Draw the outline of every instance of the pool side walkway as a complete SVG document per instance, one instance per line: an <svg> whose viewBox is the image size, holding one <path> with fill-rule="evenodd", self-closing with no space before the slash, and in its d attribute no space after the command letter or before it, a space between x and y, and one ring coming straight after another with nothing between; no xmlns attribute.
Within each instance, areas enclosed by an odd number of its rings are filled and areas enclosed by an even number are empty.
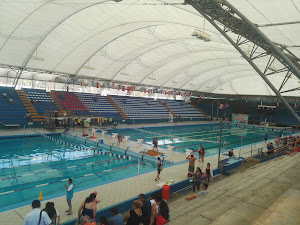
<svg viewBox="0 0 300 225"><path fill-rule="evenodd" d="M42 201L42 208L44 207L47 201L53 201L61 216L61 222L64 222L73 219L77 217L77 211L80 205L88 195L94 191L98 191L98 197L101 201L98 205L98 209L102 209L136 196L141 193L145 193L160 188L155 184L168 180L172 180L179 181L185 179L187 175L188 164L185 159L186 155L178 152L169 152L165 149L159 149L160 152L164 152L167 156L167 159L172 159L172 161L177 162L184 161L184 162L168 168L164 169L161 174L161 181L155 182L156 171L151 172L126 179L114 182L78 192L76 192L76 185L73 201L72 199L73 211L73 216L67 216L65 212L67 208L66 197L64 196L52 199L46 199ZM15 225L22 224L24 216L31 211L31 207L29 205L0 213L0 219L4 225ZM126 141L121 144L121 147L125 149L129 146L131 151L139 152L145 149L150 149L151 146L130 141ZM30 134L34 134L35 132L29 129L20 129L18 130L0 130L0 136ZM218 155L213 155L215 156L206 157L204 164L197 161L195 165L204 170L206 163L210 162L213 169L217 167L217 163ZM107 135L102 135L96 132L94 140L98 141L100 139L104 140L105 145L106 144L116 143L117 139ZM75 130L71 129L70 134L74 135L78 134L78 135L82 134L83 129L77 128ZM50 132L43 129L36 129L42 133L48 133ZM265 147L265 143L256 144L256 147ZM85 132L91 135L90 129L85 129ZM250 150L250 146L242 150L246 152ZM153 124L153 126L160 126L160 124ZM238 150L236 150L234 154L238 155ZM62 186L62 191L65 191L63 184ZM132 128L131 124L128 128ZM56 132L60 132L63 130L59 130ZM39 193L37 193L38 198Z"/></svg>

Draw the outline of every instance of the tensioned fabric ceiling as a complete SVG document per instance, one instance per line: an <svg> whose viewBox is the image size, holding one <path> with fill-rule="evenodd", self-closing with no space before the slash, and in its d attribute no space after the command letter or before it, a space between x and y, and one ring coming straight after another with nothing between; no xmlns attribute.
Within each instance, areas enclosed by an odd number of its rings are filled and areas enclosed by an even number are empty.
<svg viewBox="0 0 300 225"><path fill-rule="evenodd" d="M190 5L183 5L183 0L124 0L120 2L108 0L0 0L0 65L4 65L48 71L42 75L52 80L51 72L56 72L88 77L100 80L102 79L120 82L129 82L140 85L154 86L212 93L250 95L275 95L271 90L235 48L210 24ZM255 24L262 25L300 21L300 0L228 0ZM274 42L286 45L291 52L300 58L300 23L286 25L270 26L262 26L258 28L267 35ZM206 42L196 38L191 35L197 27L211 36L211 41ZM278 89L286 73L280 73L267 77ZM300 87L299 79L292 75L283 89L284 90ZM290 96L300 96L300 90L284 94ZM263 68L265 62L269 58L261 58L259 62ZM245 50L251 46L244 45ZM277 68L281 65L272 65Z"/></svg>

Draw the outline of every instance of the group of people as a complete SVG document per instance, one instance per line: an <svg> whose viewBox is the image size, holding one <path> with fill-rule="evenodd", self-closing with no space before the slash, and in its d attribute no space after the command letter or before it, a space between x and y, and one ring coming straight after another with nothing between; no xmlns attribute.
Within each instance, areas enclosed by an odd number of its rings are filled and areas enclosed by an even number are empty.
<svg viewBox="0 0 300 225"><path fill-rule="evenodd" d="M41 209L41 204L39 200L34 200L31 205L33 209L31 212L26 215L23 225L59 225L60 223L60 215L56 209L55 210L54 203L52 202L48 202L47 201L46 206L41 212L40 207Z"/></svg>
<svg viewBox="0 0 300 225"><path fill-rule="evenodd" d="M129 210L123 218L121 214L118 213L118 209L114 207L110 209L110 218L103 216L100 217L100 225L124 225L124 223L128 225L141 225L139 224L148 225L162 225L168 222L170 218L169 213L169 208L167 202L164 200L162 198L161 192L157 192L151 196L148 200L144 194L139 195L137 200L134 200L132 204L132 209ZM26 215L23 225L60 225L60 215L54 206L54 202L47 202L46 207L42 210L40 210L41 204L39 200L34 200L31 205L33 209L31 212ZM100 201L97 200L97 193L96 191L92 193L83 201L78 210L78 216L76 224L87 225L96 225L96 217L97 205ZM71 212L69 209L65 212Z"/></svg>

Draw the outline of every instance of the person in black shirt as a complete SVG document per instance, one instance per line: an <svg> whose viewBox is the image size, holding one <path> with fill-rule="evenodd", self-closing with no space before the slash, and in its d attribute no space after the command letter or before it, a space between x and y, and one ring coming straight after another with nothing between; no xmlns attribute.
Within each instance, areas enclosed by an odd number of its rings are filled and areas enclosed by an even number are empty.
<svg viewBox="0 0 300 225"><path fill-rule="evenodd" d="M151 204L150 200L146 200L144 194L140 194L138 197L138 200L142 202L142 204L143 204L141 208L142 212L142 216L141 221L143 225L148 225L150 224L151 210Z"/></svg>

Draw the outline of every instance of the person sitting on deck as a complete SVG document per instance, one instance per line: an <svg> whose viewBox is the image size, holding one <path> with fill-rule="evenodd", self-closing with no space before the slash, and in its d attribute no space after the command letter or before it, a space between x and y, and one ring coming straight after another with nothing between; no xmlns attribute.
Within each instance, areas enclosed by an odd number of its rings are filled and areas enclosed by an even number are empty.
<svg viewBox="0 0 300 225"><path fill-rule="evenodd" d="M229 157L235 156L234 155L233 148L232 150L231 148L228 152Z"/></svg>
<svg viewBox="0 0 300 225"><path fill-rule="evenodd" d="M269 143L271 144L268 144L267 149L268 149L267 154L271 154L275 151L273 150L274 148L273 143Z"/></svg>
<svg viewBox="0 0 300 225"><path fill-rule="evenodd" d="M2 96L4 99L7 98L7 93L5 92L3 92L3 96Z"/></svg>
<svg viewBox="0 0 300 225"><path fill-rule="evenodd" d="M14 103L14 100L11 98L9 98L9 103L12 104Z"/></svg>

